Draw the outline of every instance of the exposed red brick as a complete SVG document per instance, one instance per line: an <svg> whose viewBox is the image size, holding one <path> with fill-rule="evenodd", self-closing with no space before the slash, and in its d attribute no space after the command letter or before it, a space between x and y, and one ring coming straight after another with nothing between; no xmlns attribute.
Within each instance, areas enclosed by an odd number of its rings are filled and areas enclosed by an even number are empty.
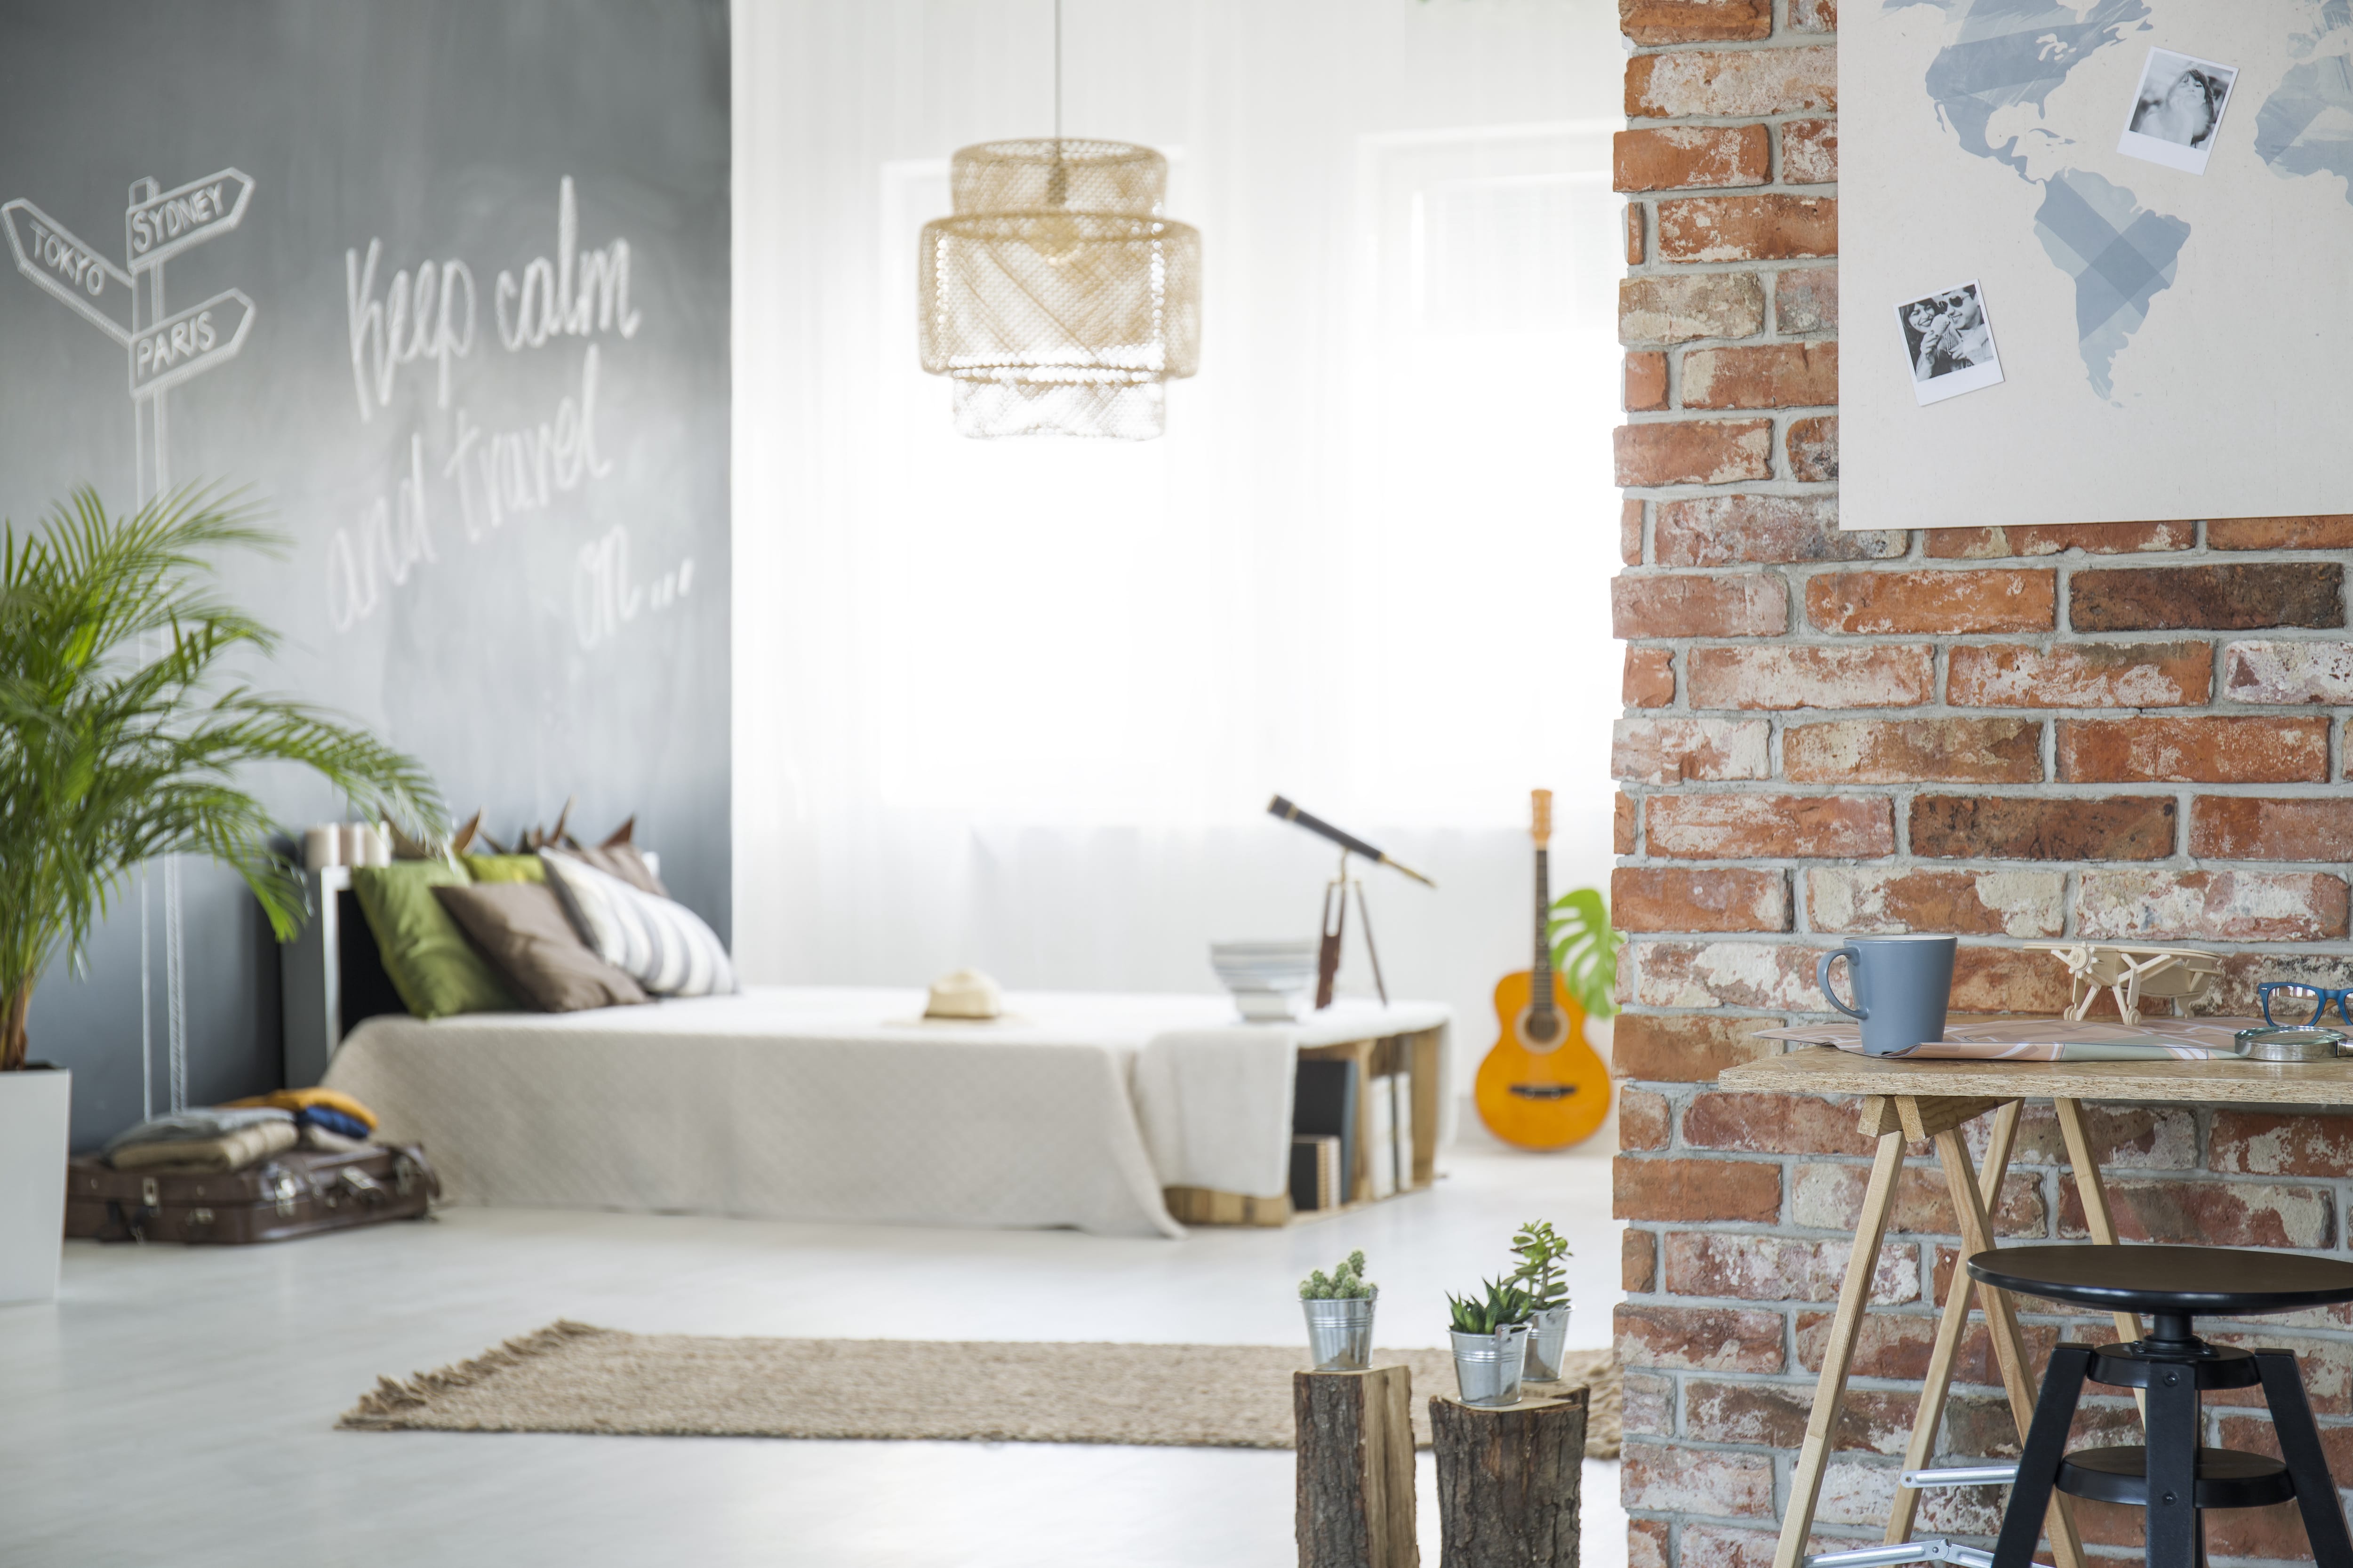
<svg viewBox="0 0 2353 1568"><path fill-rule="evenodd" d="M1769 1456L1680 1447L1630 1441L1624 1445L1620 1481L1627 1508L1653 1511L1699 1514L1716 1517L1769 1519L1774 1518L1774 1471Z"/></svg>
<svg viewBox="0 0 2353 1568"><path fill-rule="evenodd" d="M1782 177L1785 184L1799 184L1834 183L1838 177L1837 147L1837 125L1834 120L1792 121L1782 125Z"/></svg>
<svg viewBox="0 0 2353 1568"><path fill-rule="evenodd" d="M1615 578L1611 584L1613 635L1621 640L1661 637L1773 636L1788 630L1788 597L1779 578L1765 574L1711 576L1627 574Z"/></svg>
<svg viewBox="0 0 2353 1568"><path fill-rule="evenodd" d="M1642 551L1643 501L1630 497L1621 502L1620 541L1621 559L1626 565L1641 564Z"/></svg>
<svg viewBox="0 0 2353 1568"><path fill-rule="evenodd" d="M1615 724L1610 766L1614 778L1657 784L1769 778L1769 724L1764 720L1734 721L1697 718L1619 720Z"/></svg>
<svg viewBox="0 0 2353 1568"><path fill-rule="evenodd" d="M1790 30L1798 32L1834 32L1837 28L1837 0L1790 0L1788 20Z"/></svg>
<svg viewBox="0 0 2353 1568"><path fill-rule="evenodd" d="M2086 868L2082 874L2077 903L2077 934L2090 939L2131 942L2196 941L2283 942L2331 940L2348 935L2348 889L2342 879L2317 873L2112 867Z"/></svg>
<svg viewBox="0 0 2353 1568"><path fill-rule="evenodd" d="M1947 700L1954 705L2044 708L2145 708L2201 705L2210 700L2213 651L2208 643L2193 641L2144 644L2064 644L2043 648L2024 645L1960 645L1949 650Z"/></svg>
<svg viewBox="0 0 2353 1568"><path fill-rule="evenodd" d="M1785 445L1791 478L1801 482L1835 482L1839 478L1839 419L1833 415L1791 420L1785 435Z"/></svg>
<svg viewBox="0 0 2353 1568"><path fill-rule="evenodd" d="M1626 706L1647 709L1669 706L1673 700L1675 686L1672 652L1666 648L1630 646L1625 654L1620 700Z"/></svg>
<svg viewBox="0 0 2353 1568"><path fill-rule="evenodd" d="M1824 1006L1813 978L1818 949L1801 945L1722 939L1687 942L1643 940L1621 952L1618 973L1623 999L1646 1006L1705 1008L1718 1006L1819 1011Z"/></svg>
<svg viewBox="0 0 2353 1568"><path fill-rule="evenodd" d="M1769 1373L1784 1370L1782 1315L1759 1310L1622 1304L1615 1311L1616 1341L1621 1360L1630 1365L1683 1370Z"/></svg>
<svg viewBox="0 0 2353 1568"><path fill-rule="evenodd" d="M2013 1012L2054 1015L2070 1002L2070 987L2063 969L2045 954L2022 949L1974 946L1964 943L1957 952L1950 1006L1957 1013Z"/></svg>
<svg viewBox="0 0 2353 1568"><path fill-rule="evenodd" d="M1613 1218L1693 1223L1744 1221L1767 1224L1778 1222L1780 1214L1781 1172L1777 1165L1742 1161L1620 1158L1616 1159L1613 1180Z"/></svg>
<svg viewBox="0 0 2353 1568"><path fill-rule="evenodd" d="M2217 520L2207 522L2208 547L2220 550L2330 549L2353 548L2353 514L2323 515Z"/></svg>
<svg viewBox="0 0 2353 1568"><path fill-rule="evenodd" d="M1772 22L1770 0L1618 0L1621 32L1635 43L1646 46L1723 40L1737 41L1762 39L1770 37Z"/></svg>
<svg viewBox="0 0 2353 1568"><path fill-rule="evenodd" d="M1744 338L1763 331L1764 296L1761 281L1752 272L1632 277L1620 281L1619 339L1625 344L1680 342L1709 338Z"/></svg>
<svg viewBox="0 0 2353 1568"><path fill-rule="evenodd" d="M1767 194L1744 196L1702 196L1668 199L1657 203L1659 259L1672 262L1713 262L1801 259L1834 256L1837 250L1837 197ZM1651 57L1676 60L1689 56Z"/></svg>
<svg viewBox="0 0 2353 1568"><path fill-rule="evenodd" d="M1772 439L1769 419L1660 421L1619 426L1613 433L1616 483L1621 488L1655 487L1681 484L1723 484L1761 479L1770 476Z"/></svg>
<svg viewBox="0 0 2353 1568"><path fill-rule="evenodd" d="M2225 650L2224 694L2235 701L2263 704L2353 704L2353 643L2334 641L2232 642Z"/></svg>
<svg viewBox="0 0 2353 1568"><path fill-rule="evenodd" d="M1839 327L1837 269L1835 266L1785 270L1775 275L1774 290L1777 327L1783 333L1834 331Z"/></svg>
<svg viewBox="0 0 2353 1568"><path fill-rule="evenodd" d="M1703 1092L1686 1106L1684 1135L1687 1147L1739 1152L1873 1155L1877 1141L1859 1131L1860 1101L1848 1097L1827 1098L1780 1093Z"/></svg>
<svg viewBox="0 0 2353 1568"><path fill-rule="evenodd" d="M1639 842L1639 806L1632 798L1620 791L1613 799L1613 853L1620 856L1635 854Z"/></svg>
<svg viewBox="0 0 2353 1568"><path fill-rule="evenodd" d="M1704 794L1656 795L1649 803L1648 834L1651 853L1683 858L1850 858L1891 855L1894 848L1891 803L1885 798Z"/></svg>
<svg viewBox="0 0 2353 1568"><path fill-rule="evenodd" d="M1851 1368L1852 1376L1919 1384L1925 1378L1938 1321L1933 1314L1866 1313ZM1983 1323L1974 1321L1963 1339L1954 1363L1956 1383L1965 1385L2000 1385L2000 1373ZM1829 1311L1807 1311L1797 1314L1795 1345L1799 1365L1806 1372L1818 1373L1832 1315ZM2060 1335L2059 1326L2030 1322L2021 1325L2021 1338L2030 1356L2038 1363L2044 1362Z"/></svg>
<svg viewBox="0 0 2353 1568"><path fill-rule="evenodd" d="M2301 562L2085 571L2074 573L2070 586L2070 617L2075 630L2090 632L2189 628L2251 629L2282 626L2327 628L2345 626L2344 575L2340 563Z"/></svg>
<svg viewBox="0 0 2353 1568"><path fill-rule="evenodd" d="M1974 560L2057 555L2072 549L2094 554L2180 551L2193 548L2197 539L2194 521L2086 524L2027 525L1936 530L1927 533L1926 553L1933 558Z"/></svg>
<svg viewBox="0 0 2353 1568"><path fill-rule="evenodd" d="M2214 1171L2226 1173L2340 1178L2353 1167L2353 1115L2314 1109L2284 1113L2271 1110L2217 1109L2209 1139L2209 1165Z"/></svg>
<svg viewBox="0 0 2353 1568"><path fill-rule="evenodd" d="M1974 633L2049 630L2055 625L2056 573L2044 571L1944 571L1827 573L1811 578L1806 585L1807 614L1813 625L1823 631L1867 635L1914 633Z"/></svg>
<svg viewBox="0 0 2353 1568"><path fill-rule="evenodd" d="M1784 769L1791 783L1858 784L1926 781L1953 784L1970 782L2020 784L2042 781L2041 724L2031 720L1985 719L1855 720L1791 726L1784 733Z"/></svg>
<svg viewBox="0 0 2353 1568"><path fill-rule="evenodd" d="M2319 1249L2335 1246L2334 1196L2327 1187L2251 1183L2137 1178L2105 1182L2117 1234L2120 1239L2184 1245ZM2065 1239L2088 1239L2080 1196L2071 1173L2060 1177L2059 1236Z"/></svg>
<svg viewBox="0 0 2353 1568"><path fill-rule="evenodd" d="M1837 54L1834 46L1801 48L1638 55L1628 59L1624 110L1629 119L1704 117L1737 119L1836 109Z"/></svg>
<svg viewBox="0 0 2353 1568"><path fill-rule="evenodd" d="M1669 1568L1669 1522L1662 1520L1632 1519L1628 1525L1628 1568ZM1694 1568L1687 1554L1683 1560L1684 1568Z"/></svg>
<svg viewBox="0 0 2353 1568"><path fill-rule="evenodd" d="M2318 783L2328 778L2327 740L2329 722L2326 718L2169 718L2146 717L2114 721L2061 720L2058 727L2059 775L2067 782Z"/></svg>
<svg viewBox="0 0 2353 1568"><path fill-rule="evenodd" d="M1898 934L1916 931L2054 939L2064 932L2065 892L2063 874L2055 871L1897 869L1873 868L1820 868L1806 873L1810 927L1829 933Z"/></svg>
<svg viewBox="0 0 2353 1568"><path fill-rule="evenodd" d="M1930 651L1926 646L1832 647L1797 645L1746 648L1694 647L1687 654L1687 679L1693 707L1767 710L1915 706L1928 701L1934 682Z"/></svg>
<svg viewBox="0 0 2353 1568"><path fill-rule="evenodd" d="M2192 803L2189 853L2208 858L2353 862L2353 799L2305 797L2278 798L2200 795Z"/></svg>
<svg viewBox="0 0 2353 1568"><path fill-rule="evenodd" d="M2084 1105L2087 1134L2104 1152L2103 1166L2108 1170L2193 1170L2199 1168L2195 1116L2185 1108L2092 1104ZM2021 1116L2012 1159L2014 1165L2065 1166L2069 1162L2054 1110L2048 1103L2028 1102ZM1991 1120L1981 1118L1967 1125L1967 1138L1974 1155L1981 1160L1987 1149Z"/></svg>
<svg viewBox="0 0 2353 1568"><path fill-rule="evenodd" d="M1785 874L1776 871L1726 868L1695 869L1662 867L1620 868L1612 872L1610 914L1612 926L1622 931L1785 931L1790 928L1790 907Z"/></svg>
<svg viewBox="0 0 2353 1568"><path fill-rule="evenodd" d="M1741 187L1766 184L1770 177L1769 135L1764 125L1738 126L1674 126L1619 132L1613 139L1613 184L1620 192Z"/></svg>
<svg viewBox="0 0 2353 1568"><path fill-rule="evenodd" d="M2257 1016L2262 1013L2257 987L2261 982L2276 979L2295 979L2331 988L2353 988L2353 956L2306 951L2290 956L2273 952L2253 952L2225 956L2222 975L2206 1000L2201 1011L2231 1016Z"/></svg>
<svg viewBox="0 0 2353 1568"><path fill-rule="evenodd" d="M1654 548L1659 565L1713 566L1738 563L1774 563L1893 558L1905 552L1910 537L1906 531L1844 531L1838 527L1836 498L1733 494L1657 501Z"/></svg>
<svg viewBox="0 0 2353 1568"><path fill-rule="evenodd" d="M1788 1217L1793 1226L1854 1232L1859 1224L1871 1168L1862 1163L1809 1163L1795 1167L1790 1179ZM1899 1173L1896 1201L1890 1221L1893 1231L1906 1235L1958 1236L1958 1220L1941 1171L1915 1164ZM2045 1237L2047 1227L2039 1176L2019 1173L2006 1177L1994 1217L1996 1235L2022 1238Z"/></svg>
<svg viewBox="0 0 2353 1568"><path fill-rule="evenodd" d="M2006 1398L1986 1395L1961 1395L1947 1405L1947 1442L1952 1452L1994 1458L2015 1458L2021 1447L2014 1418ZM2142 1436L2137 1410L2130 1401L2107 1400L2096 1404L2088 1399L2079 1405L2076 1421L2071 1426L2069 1448L2092 1446L2122 1446L2138 1443ZM2094 1327L2095 1341L2114 1338L2110 1325L2103 1321Z"/></svg>
<svg viewBox="0 0 2353 1568"><path fill-rule="evenodd" d="M2242 1348L2280 1348L2295 1352L2315 1413L2334 1418L2353 1413L2353 1342L2338 1340L2316 1340L2279 1333L2274 1320L2250 1326L2247 1331L2211 1331L2212 1342ZM2211 1405L2263 1406L2260 1389L2226 1391L2209 1391L2201 1397Z"/></svg>
<svg viewBox="0 0 2353 1568"><path fill-rule="evenodd" d="M1666 1098L1653 1091L1630 1087L1620 1090L1617 1107L1619 1121L1619 1148L1627 1151L1659 1151L1668 1148L1672 1133L1672 1110Z"/></svg>
<svg viewBox="0 0 2353 1568"><path fill-rule="evenodd" d="M1689 350L1683 361L1683 404L1686 408L1732 410L1834 405L1838 399L1838 345L1834 341Z"/></svg>
<svg viewBox="0 0 2353 1568"><path fill-rule="evenodd" d="M1754 1030L1778 1026L1777 1017L1712 1015L1658 1015L1626 1013L1615 1019L1610 1055L1612 1076L1629 1079L1675 1082L1711 1082L1726 1068L1779 1054L1782 1048L1778 1042L1754 1038Z"/></svg>
<svg viewBox="0 0 2353 1568"><path fill-rule="evenodd" d="M1646 258L1642 203L1635 202L1628 204L1625 216L1625 258L1629 268L1642 265Z"/></svg>
<svg viewBox="0 0 2353 1568"><path fill-rule="evenodd" d="M1922 795L1912 802L1908 833L1914 854L1931 858L2060 860L2141 860L2163 858L2174 852L2176 804L2169 796L2130 796L2102 799Z"/></svg>
<svg viewBox="0 0 2353 1568"><path fill-rule="evenodd" d="M1695 1441L1795 1448L1801 1444L1813 1404L1812 1388L1694 1378L1686 1381L1686 1436ZM1905 1451L1917 1403L1915 1394L1851 1388L1841 1404L1840 1420L1833 1436L1834 1448L1892 1455Z"/></svg>
<svg viewBox="0 0 2353 1568"><path fill-rule="evenodd" d="M1656 1268L1656 1237L1654 1233L1629 1226L1621 1234L1621 1288L1630 1293L1648 1293L1655 1288Z"/></svg>
<svg viewBox="0 0 2353 1568"><path fill-rule="evenodd" d="M1623 382L1624 406L1630 411L1662 411L1668 407L1668 372L1665 353L1654 351L1633 351L1625 354Z"/></svg>
<svg viewBox="0 0 2353 1568"><path fill-rule="evenodd" d="M1715 1232L1671 1232L1663 1240L1661 1272L1666 1291L1675 1294L1756 1300L1834 1301L1852 1251L1851 1242ZM1883 1247L1874 1268L1870 1300L1873 1305L1896 1305L1916 1300L1921 1293L1916 1253L1905 1247Z"/></svg>

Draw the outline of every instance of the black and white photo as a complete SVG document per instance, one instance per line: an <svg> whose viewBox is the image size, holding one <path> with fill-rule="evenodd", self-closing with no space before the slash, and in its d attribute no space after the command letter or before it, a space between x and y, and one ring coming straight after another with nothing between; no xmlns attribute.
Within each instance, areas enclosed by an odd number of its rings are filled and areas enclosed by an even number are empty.
<svg viewBox="0 0 2353 1568"><path fill-rule="evenodd" d="M1975 280L1900 304L1895 309L1918 405L1924 405L2001 383L2002 374L1981 288Z"/></svg>
<svg viewBox="0 0 2353 1568"><path fill-rule="evenodd" d="M2123 154L2191 174L2202 174L2215 142L2237 73L2235 67L2154 47L2150 48L2117 150Z"/></svg>

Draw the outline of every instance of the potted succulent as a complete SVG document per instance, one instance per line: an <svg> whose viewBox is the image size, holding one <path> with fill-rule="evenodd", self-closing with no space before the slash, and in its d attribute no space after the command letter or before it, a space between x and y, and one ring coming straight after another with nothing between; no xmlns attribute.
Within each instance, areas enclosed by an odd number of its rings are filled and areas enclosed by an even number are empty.
<svg viewBox="0 0 2353 1568"><path fill-rule="evenodd" d="M110 516L93 490L82 489L27 536L0 524L0 1301L52 1299L57 1292L69 1133L69 1073L28 1060L27 1014L36 985L61 950L78 967L90 934L139 863L165 854L205 854L240 871L281 939L292 936L306 910L296 868L271 847L271 815L244 786L241 770L253 762L292 762L321 773L371 816L388 813L427 832L440 829L442 807L421 765L358 729L300 702L261 695L225 676L222 664L271 649L273 634L214 595L210 552L274 544L244 509L219 504L211 491L186 488L125 516Z"/></svg>
<svg viewBox="0 0 2353 1568"><path fill-rule="evenodd" d="M1369 1365L1373 1322L1378 1288L1363 1279L1366 1262L1361 1250L1352 1251L1330 1277L1319 1268L1299 1285L1299 1293L1307 1326L1314 1367L1318 1372L1366 1370Z"/></svg>
<svg viewBox="0 0 2353 1568"><path fill-rule="evenodd" d="M1572 1254L1566 1239L1559 1237L1548 1222L1537 1221L1525 1224L1512 1239L1511 1249L1522 1261L1508 1281L1525 1289L1530 1299L1530 1332L1524 1375L1530 1381L1550 1382L1560 1379L1562 1355L1572 1308L1558 1260Z"/></svg>
<svg viewBox="0 0 2353 1568"><path fill-rule="evenodd" d="M1461 1398L1468 1405L1503 1405L1519 1400L1532 1300L1527 1292L1507 1280L1482 1280L1484 1294L1465 1299L1449 1295L1451 1346Z"/></svg>

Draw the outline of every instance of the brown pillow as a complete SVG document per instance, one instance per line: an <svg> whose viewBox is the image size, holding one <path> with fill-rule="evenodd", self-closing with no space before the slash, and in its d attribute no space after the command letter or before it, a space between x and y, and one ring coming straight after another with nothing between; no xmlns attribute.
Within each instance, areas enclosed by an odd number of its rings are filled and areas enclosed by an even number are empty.
<svg viewBox="0 0 2353 1568"><path fill-rule="evenodd" d="M565 1012L647 1002L649 996L629 974L600 959L577 935L554 890L541 883L516 882L436 886L433 891L449 915L514 987L544 1011Z"/></svg>
<svg viewBox="0 0 2353 1568"><path fill-rule="evenodd" d="M668 890L634 845L625 843L594 847L566 845L562 852L621 880L640 891L664 898L670 898Z"/></svg>

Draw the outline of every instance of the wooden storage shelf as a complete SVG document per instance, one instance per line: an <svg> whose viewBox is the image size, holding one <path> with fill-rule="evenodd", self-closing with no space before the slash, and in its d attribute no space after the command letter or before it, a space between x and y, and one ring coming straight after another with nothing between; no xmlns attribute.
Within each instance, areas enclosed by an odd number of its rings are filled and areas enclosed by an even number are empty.
<svg viewBox="0 0 2353 1568"><path fill-rule="evenodd" d="M1359 1064L1355 1158L1346 1177L1347 1201L1329 1208L1295 1211L1287 1194L1261 1196L1189 1186L1164 1187L1164 1199L1172 1216L1182 1224L1273 1227L1329 1218L1388 1198L1429 1189L1437 1178L1435 1161L1440 1099L1440 1030L1427 1030L1299 1048L1303 1060L1355 1060ZM1378 1201L1372 1194L1372 1149L1364 1130L1371 1125L1374 1079L1394 1072L1406 1076L1411 1119L1411 1178Z"/></svg>

